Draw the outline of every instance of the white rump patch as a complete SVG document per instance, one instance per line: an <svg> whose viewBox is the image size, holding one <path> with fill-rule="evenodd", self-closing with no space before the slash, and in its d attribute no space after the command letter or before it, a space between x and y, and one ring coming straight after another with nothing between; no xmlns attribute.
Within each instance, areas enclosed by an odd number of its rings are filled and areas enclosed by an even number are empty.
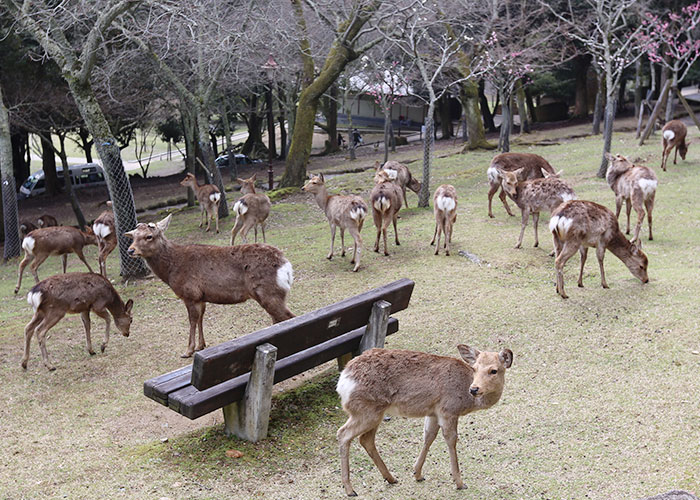
<svg viewBox="0 0 700 500"><path fill-rule="evenodd" d="M493 167L489 167L487 170L487 176L490 182L493 183L497 183L500 179L500 175L497 169Z"/></svg>
<svg viewBox="0 0 700 500"><path fill-rule="evenodd" d="M233 211L239 215L241 215L245 214L248 210L248 206L240 201L236 201L233 207Z"/></svg>
<svg viewBox="0 0 700 500"><path fill-rule="evenodd" d="M35 312L41 304L42 296L41 292L32 292L30 291L27 295L27 301L33 308Z"/></svg>
<svg viewBox="0 0 700 500"><path fill-rule="evenodd" d="M573 193L566 192L561 194L561 199L562 197L563 202L565 202L576 199L577 198L575 194Z"/></svg>
<svg viewBox="0 0 700 500"><path fill-rule="evenodd" d="M347 373L347 370L343 370L339 378L338 383L336 389L341 398L341 403L344 404L349 399L357 384Z"/></svg>
<svg viewBox="0 0 700 500"><path fill-rule="evenodd" d="M658 180L648 179L639 179L638 183L643 193L645 199L651 195L655 193L658 184Z"/></svg>
<svg viewBox="0 0 700 500"><path fill-rule="evenodd" d="M436 200L436 204L438 209L442 211L450 212L454 210L456 206L456 202L452 197L444 196L438 196Z"/></svg>
<svg viewBox="0 0 700 500"><path fill-rule="evenodd" d="M383 212L389 209L391 205L391 203L389 199L383 196L379 197L374 203L374 208L379 211Z"/></svg>
<svg viewBox="0 0 700 500"><path fill-rule="evenodd" d="M396 180L398 176L398 171L390 168L384 168L383 170L387 173L388 177L392 180Z"/></svg>
<svg viewBox="0 0 700 500"><path fill-rule="evenodd" d="M277 269L277 282L278 286L288 292L291 288L294 279L293 274L293 269L291 263L285 259L285 263Z"/></svg>
<svg viewBox="0 0 700 500"><path fill-rule="evenodd" d="M214 202L215 203L219 201L221 196L221 194L219 193L212 193L209 197L210 201Z"/></svg>
<svg viewBox="0 0 700 500"><path fill-rule="evenodd" d="M35 240L32 236L28 236L23 239L22 246L23 250L24 249L27 254L33 254L33 250L35 245Z"/></svg>
<svg viewBox="0 0 700 500"><path fill-rule="evenodd" d="M671 130L665 130L663 133L663 137L668 141L672 141L674 138L675 137L675 133Z"/></svg>
<svg viewBox="0 0 700 500"><path fill-rule="evenodd" d="M549 226L550 232L554 233L556 230L562 236L566 234L570 228L573 222L573 219L561 216L554 216L550 219Z"/></svg>
<svg viewBox="0 0 700 500"><path fill-rule="evenodd" d="M111 229L108 225L100 223L97 223L93 224L93 231L97 237L104 239L105 238L111 233Z"/></svg>
<svg viewBox="0 0 700 500"><path fill-rule="evenodd" d="M357 208L352 209L349 214L351 218L357 221L364 219L366 216L366 211L361 207L355 207Z"/></svg>

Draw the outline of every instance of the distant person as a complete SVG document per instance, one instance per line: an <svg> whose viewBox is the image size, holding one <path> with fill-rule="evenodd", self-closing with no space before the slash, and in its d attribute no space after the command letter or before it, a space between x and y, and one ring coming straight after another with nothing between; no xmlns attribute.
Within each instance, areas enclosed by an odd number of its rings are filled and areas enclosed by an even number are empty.
<svg viewBox="0 0 700 500"><path fill-rule="evenodd" d="M357 128L354 128L352 133L353 141L353 146L356 147L364 143L363 139Z"/></svg>
<svg viewBox="0 0 700 500"><path fill-rule="evenodd" d="M345 149L346 147L345 141L341 133L338 133L337 140L338 147L342 149Z"/></svg>

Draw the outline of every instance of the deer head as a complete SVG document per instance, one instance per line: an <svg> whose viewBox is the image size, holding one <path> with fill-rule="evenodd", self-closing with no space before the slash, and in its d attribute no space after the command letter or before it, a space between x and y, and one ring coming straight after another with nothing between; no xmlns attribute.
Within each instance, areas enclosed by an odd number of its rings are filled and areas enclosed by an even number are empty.
<svg viewBox="0 0 700 500"><path fill-rule="evenodd" d="M137 256L146 258L156 254L167 240L164 233L170 224L172 213L162 220L156 223L139 223L134 230L124 233L125 236L133 240L128 250L128 254L132 256Z"/></svg>

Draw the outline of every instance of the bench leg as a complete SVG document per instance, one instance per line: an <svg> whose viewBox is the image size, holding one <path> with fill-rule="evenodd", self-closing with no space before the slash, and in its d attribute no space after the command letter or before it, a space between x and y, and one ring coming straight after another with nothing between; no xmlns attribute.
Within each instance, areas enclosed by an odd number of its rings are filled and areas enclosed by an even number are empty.
<svg viewBox="0 0 700 500"><path fill-rule="evenodd" d="M389 317L391 310L391 303L381 300L374 303L372 309L365 333L362 338L357 353L347 353L337 358L339 372L342 371L347 363L352 359L353 355L358 355L367 350L376 347L384 347Z"/></svg>
<svg viewBox="0 0 700 500"><path fill-rule="evenodd" d="M274 379L274 369L277 353L277 347L267 343L257 347L255 357L243 400L223 407L226 435L234 435L242 439L254 442L264 439L267 435L271 405L271 398Z"/></svg>

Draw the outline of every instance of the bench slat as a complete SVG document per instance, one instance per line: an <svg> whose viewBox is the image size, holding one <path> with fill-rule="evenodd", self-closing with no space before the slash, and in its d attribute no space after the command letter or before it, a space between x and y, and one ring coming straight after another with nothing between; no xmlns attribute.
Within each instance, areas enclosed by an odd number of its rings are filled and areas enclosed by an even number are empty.
<svg viewBox="0 0 700 500"><path fill-rule="evenodd" d="M168 406L175 411L191 419L200 417L243 398L250 373L247 373L221 383L214 387L201 391L190 385L181 388L169 394L167 398ZM366 327L361 327L320 344L277 361L275 365L274 383L285 380L348 352L352 352L356 350L365 331ZM399 323L396 318L390 318L387 330L387 336L398 331Z"/></svg>
<svg viewBox="0 0 700 500"><path fill-rule="evenodd" d="M270 343L278 348L277 359L281 360L295 353L319 344L367 324L373 303L379 300L385 300L391 303L391 314L407 308L415 283L408 279L401 279L394 282L300 316L296 317L244 336L195 353L192 374L191 384L201 391L211 388L227 380L232 379L250 371L256 346L266 343Z"/></svg>
<svg viewBox="0 0 700 500"><path fill-rule="evenodd" d="M144 395L168 407L168 394L183 387L190 385L191 379L192 364L151 379L144 382Z"/></svg>

